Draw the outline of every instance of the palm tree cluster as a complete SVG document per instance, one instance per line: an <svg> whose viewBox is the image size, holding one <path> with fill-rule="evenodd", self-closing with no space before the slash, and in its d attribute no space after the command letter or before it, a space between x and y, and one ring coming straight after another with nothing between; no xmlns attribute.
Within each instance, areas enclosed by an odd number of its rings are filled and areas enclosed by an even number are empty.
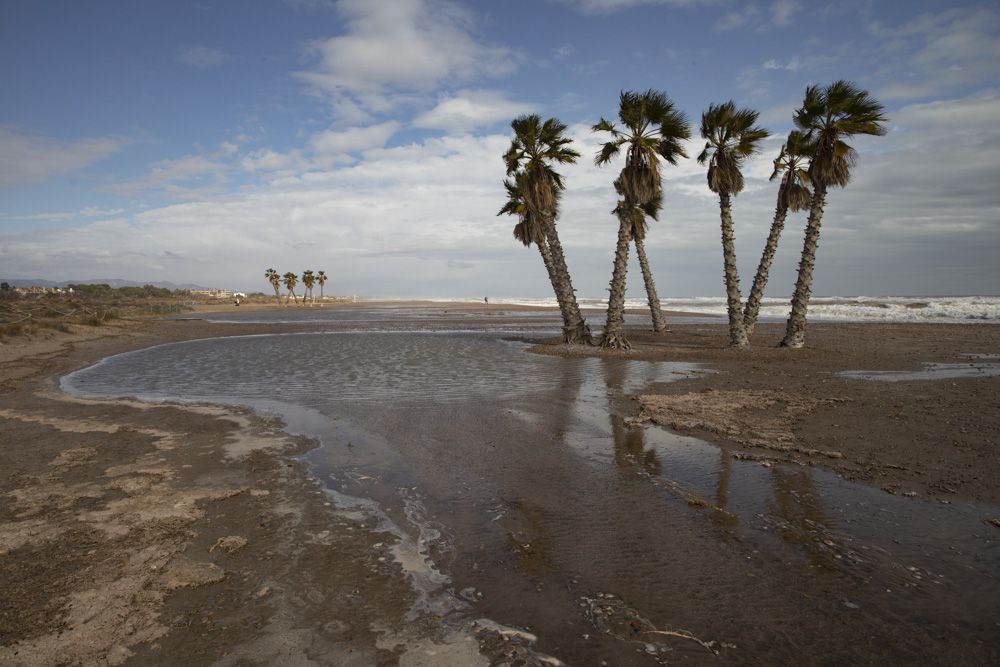
<svg viewBox="0 0 1000 667"><path fill-rule="evenodd" d="M299 283L299 276L293 272L287 272L281 275L274 268L268 268L265 272L264 277L271 285L274 290L277 303L281 306L281 285L287 290L285 301L286 305L294 299L294 303L298 306L299 300L294 290ZM321 301L324 300L324 286L327 281L327 276L323 270L315 272L311 268L303 271L301 280L304 290L302 297L302 304L314 304L313 287L319 283L321 294Z"/></svg>
<svg viewBox="0 0 1000 667"><path fill-rule="evenodd" d="M808 86L802 107L793 112L795 128L789 135L775 160L771 181L780 178L773 221L746 304L742 300L736 261L732 201L744 188L743 166L771 133L757 125L758 111L738 108L733 101L711 105L701 116L700 133L706 144L696 160L707 167L708 189L718 195L730 346L746 347L755 325L777 245L789 211L809 210L802 255L783 346L802 347L820 224L829 187L845 187L858 155L844 140L858 134L879 136L886 133L884 109L869 93L844 80L825 87ZM606 324L599 344L604 348L629 349L624 329L626 276L630 247L634 243L643 275L654 332L668 332L644 246L650 220L657 220L663 201L662 161L674 166L685 156L684 142L692 136L687 117L659 90L621 92L617 123L603 118L591 128L607 137L594 159L600 167L623 155L624 165L613 183L619 199L612 212L619 223L610 284ZM563 316L563 342L592 344L591 332L579 309L557 230L558 208L566 184L554 166L574 163L580 156L564 133L567 127L556 119L527 114L512 120L513 140L505 155L507 200L497 215L515 215L514 237L526 246L538 247Z"/></svg>

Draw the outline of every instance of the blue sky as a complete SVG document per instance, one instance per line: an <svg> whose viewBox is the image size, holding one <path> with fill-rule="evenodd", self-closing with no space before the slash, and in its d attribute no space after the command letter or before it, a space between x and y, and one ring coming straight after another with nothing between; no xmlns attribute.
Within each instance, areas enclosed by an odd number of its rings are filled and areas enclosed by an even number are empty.
<svg viewBox="0 0 1000 667"><path fill-rule="evenodd" d="M568 182L559 226L577 291L593 297L605 294L616 234L612 181L620 165L593 166L597 138L588 129L601 116L614 117L620 89L661 89L695 122L709 103L730 100L757 109L773 136L746 169L747 188L735 201L737 255L745 289L750 283L773 212L775 188L766 177L806 85L850 78L885 102L891 120L888 137L857 140L861 161L850 186L829 196L817 267L816 294L947 294L1000 292L1000 192L1000 12L993 3L766 0L564 0L452 2L440 0L276 0L203 2L5 2L0 11L0 277L56 279L121 278L264 290L263 270L325 269L335 293L375 296L548 296L549 286L537 254L510 238L514 219L494 216L503 202L502 161L511 117L529 112L563 119L585 159L563 170ZM705 184L705 171L691 159L665 170L665 210L646 240L662 297L723 294L717 201ZM768 293L777 297L791 292L804 219L800 214L788 222ZM629 296L641 297L641 280L632 267Z"/></svg>

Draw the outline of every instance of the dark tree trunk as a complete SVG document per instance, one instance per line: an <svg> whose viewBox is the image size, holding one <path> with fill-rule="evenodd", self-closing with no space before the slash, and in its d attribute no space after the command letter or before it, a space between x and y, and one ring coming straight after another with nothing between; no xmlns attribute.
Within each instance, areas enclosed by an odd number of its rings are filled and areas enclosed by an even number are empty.
<svg viewBox="0 0 1000 667"><path fill-rule="evenodd" d="M812 277L820 232L821 221L824 211L826 188L818 185L814 191L804 237L804 242L795 289L792 299L790 316L787 322L785 337L779 345L783 347L800 348L805 344L806 315L812 287Z"/></svg>
<svg viewBox="0 0 1000 667"><path fill-rule="evenodd" d="M776 208L774 217L767 240L764 247L759 265L743 312L743 322L748 337L752 333L755 327L769 275L769 271L772 264L787 215L787 207L779 203Z"/></svg>
<svg viewBox="0 0 1000 667"><path fill-rule="evenodd" d="M550 215L544 215L546 237L551 255L556 279L555 284L558 298L560 294L565 308L563 338L565 343L574 344L592 344L592 337L591 332L580 312L573 287L557 232L554 218Z"/></svg>
<svg viewBox="0 0 1000 667"><path fill-rule="evenodd" d="M646 289L653 327L653 331L657 333L668 331L665 319L662 313L661 306L657 293L645 250L643 239L636 235L633 238L636 249Z"/></svg>
<svg viewBox="0 0 1000 667"><path fill-rule="evenodd" d="M624 333L624 319L626 280L628 257L631 238L631 214L627 207L621 206L618 215L620 224L613 266L613 273L610 283L610 289L606 324L601 343L602 348L627 350L631 347Z"/></svg>
<svg viewBox="0 0 1000 667"><path fill-rule="evenodd" d="M739 280L736 260L730 196L725 193L720 193L719 198L720 204L721 226L725 281L727 296L727 308L729 323L730 346L742 348L748 346L748 341L742 318L742 306L739 285Z"/></svg>
<svg viewBox="0 0 1000 667"><path fill-rule="evenodd" d="M280 295L280 290L278 286L276 286L272 285L274 289L277 302L277 303L280 307L281 304Z"/></svg>

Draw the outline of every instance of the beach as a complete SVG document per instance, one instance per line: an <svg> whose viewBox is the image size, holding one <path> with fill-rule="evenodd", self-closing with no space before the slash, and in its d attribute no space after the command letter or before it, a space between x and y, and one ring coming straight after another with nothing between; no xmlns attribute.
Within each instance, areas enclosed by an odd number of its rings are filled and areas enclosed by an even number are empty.
<svg viewBox="0 0 1000 667"><path fill-rule="evenodd" d="M397 332L501 331L518 345L471 338L469 355L489 344L516 358L592 359L605 378L592 393L587 374L573 374L546 390L568 398L576 412L528 411L529 398L432 411L422 404L400 413L376 399L356 408L325 459L305 427L288 430L288 419L234 405L89 398L60 391L60 377L124 352L203 339L297 333L326 345L326 336L373 336L365 322L213 322L207 311L188 319L136 321L119 327L86 328L0 345L0 420L4 464L0 479L0 662L7 664L558 664L748 664L795 658L798 663L919 660L924 664L995 664L1000 657L997 625L996 541L1000 536L1000 378L994 372L1000 348L1000 325L811 322L806 350L776 349L783 327L770 321L759 325L748 350L727 349L725 320L669 314L671 333L656 335L634 325L628 354L564 346L545 334L553 311L525 306L410 303L387 304L376 325ZM957 511L954 572L976 563L975 575L932 576L933 566L901 559L874 536L866 552L860 536L818 516L812 484L879 504L936 535ZM657 572L609 567L607 554L632 540L664 543L670 533L679 541L662 576L685 594L652 613L635 603ZM719 475L708 494L694 482L678 482L651 443L675 434L689 447L703 447L733 479L727 493ZM542 451L526 439L534 431L565 435L592 418L614 438L613 452ZM779 547L735 507L740 480L763 474L774 486L765 502L768 534L783 535ZM423 469L409 459L465 439L490 447L451 459L453 470ZM637 384L616 376L622 361L691 364ZM575 480L553 481L574 468L610 481L591 506ZM881 605L868 583L889 577L915 597ZM565 503L556 493L581 492L572 520L554 521ZM342 475L344 462L384 475L377 482ZM482 526L483 555L458 544ZM670 525L649 526L647 508L662 507ZM607 533L607 544L575 551L573 532L581 543ZM531 623L516 622L515 610L535 606ZM732 598L724 619L710 597ZM773 601L771 619L759 617L759 601ZM812 621L800 618L818 599L821 612ZM505 388L501 372L487 389ZM372 307L341 304L342 313ZM595 507L620 504L612 516ZM919 540L900 547L920 553ZM546 593L562 586L569 596Z"/></svg>

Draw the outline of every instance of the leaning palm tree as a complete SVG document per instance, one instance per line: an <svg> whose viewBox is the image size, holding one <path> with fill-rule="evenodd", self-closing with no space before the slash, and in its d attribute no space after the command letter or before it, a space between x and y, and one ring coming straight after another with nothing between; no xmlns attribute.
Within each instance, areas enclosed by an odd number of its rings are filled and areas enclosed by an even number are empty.
<svg viewBox="0 0 1000 667"><path fill-rule="evenodd" d="M803 249L785 335L780 345L784 347L800 348L804 346L807 309L812 287L812 275L828 187L845 187L849 181L851 168L857 163L857 152L843 140L858 134L880 136L887 132L884 107L866 91L847 81L839 80L824 88L813 86L807 87L803 104L794 114L794 125L807 134L814 147L808 173L813 189L809 215L806 226Z"/></svg>
<svg viewBox="0 0 1000 667"><path fill-rule="evenodd" d="M797 130L792 130L774 162L774 169L770 177L771 181L783 174L778 188L777 201L774 217L743 313L743 321L748 336L752 333L756 323L772 263L788 211L800 211L808 208L811 195L808 174L808 161L813 149L805 134Z"/></svg>
<svg viewBox="0 0 1000 667"><path fill-rule="evenodd" d="M276 300L280 306L280 283L281 279L278 273L272 268L268 268L265 273L265 277L272 286L275 292Z"/></svg>
<svg viewBox="0 0 1000 667"><path fill-rule="evenodd" d="M321 301L325 301L324 290L324 286L327 281L327 276L323 270L319 270L316 275L316 280L320 287L321 291Z"/></svg>
<svg viewBox="0 0 1000 667"><path fill-rule="evenodd" d="M736 259L731 204L731 198L743 190L744 184L741 168L745 160L759 150L759 143L771 133L755 124L760 113L751 109L737 109L733 100L719 105L713 104L702 115L700 132L707 144L697 159L700 164L708 163L707 179L709 188L719 196L723 254L729 325L730 347L744 347L748 345L747 334L743 324L742 308Z"/></svg>
<svg viewBox="0 0 1000 667"><path fill-rule="evenodd" d="M662 208L662 192L653 199L640 207L633 207L631 211L632 224L631 237L636 249L641 271L643 276L654 332L659 333L668 331L665 318L663 314L645 248L645 239L649 224L648 219L657 220L659 212ZM612 212L617 216L619 212L618 208L626 205L624 200L619 200L618 204ZM620 182L616 180L614 186L620 197L623 193Z"/></svg>
<svg viewBox="0 0 1000 667"><path fill-rule="evenodd" d="M676 166L678 158L687 156L681 143L690 137L690 129L686 118L661 91L649 90L642 93L631 91L621 91L619 117L622 128L603 118L591 128L596 132L607 132L612 136L602 147L594 160L598 166L606 164L625 150L625 164L617 179L622 199L614 210L619 220L619 230L613 267L606 324L601 343L603 348L626 349L630 347L624 331L625 292L629 245L633 236L634 212L660 197L662 190L659 157ZM655 289L649 294L651 305L655 296Z"/></svg>
<svg viewBox="0 0 1000 667"><path fill-rule="evenodd" d="M556 228L559 195L564 188L563 177L553 169L553 164L572 164L580 154L568 146L572 141L564 136L566 126L553 117L542 122L538 115L524 115L513 120L511 124L514 134L510 147L504 157L508 177L521 172L520 186L524 202L533 217L541 224L551 253L555 275L555 286L563 317L563 340L567 343L591 343L591 332L581 314Z"/></svg>
<svg viewBox="0 0 1000 667"><path fill-rule="evenodd" d="M296 274L292 272L287 272L282 276L284 285L288 291L288 294L286 298L286 305L288 304L289 300L294 298L297 306L298 303L297 298L294 292L294 289L298 282L298 278Z"/></svg>
<svg viewBox="0 0 1000 667"><path fill-rule="evenodd" d="M315 276L313 270L304 270L302 276L302 281L304 288L303 298L305 303L307 296L310 300L311 304L315 302L312 294L312 290L315 283Z"/></svg>
<svg viewBox="0 0 1000 667"><path fill-rule="evenodd" d="M566 307L559 285L559 277L557 271L545 233L544 225L532 212L525 200L523 188L526 178L523 172L516 172L513 179L504 179L504 185L508 197L507 201L497 214L517 216L518 222L513 229L513 237L528 248L533 244L538 248L555 294L561 313L566 314ZM564 320L564 326L568 323Z"/></svg>

